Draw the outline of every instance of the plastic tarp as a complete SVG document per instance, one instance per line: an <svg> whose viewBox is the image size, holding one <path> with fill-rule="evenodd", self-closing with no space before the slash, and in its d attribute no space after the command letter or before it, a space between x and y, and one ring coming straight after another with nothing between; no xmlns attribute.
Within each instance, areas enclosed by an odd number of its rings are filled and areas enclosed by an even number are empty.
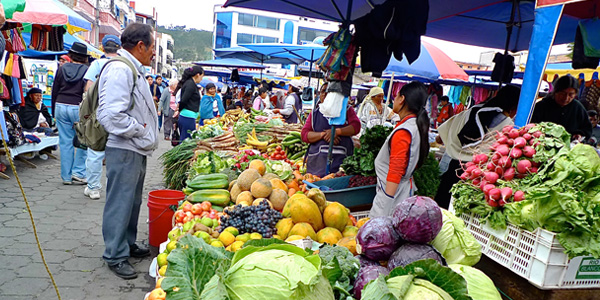
<svg viewBox="0 0 600 300"><path fill-rule="evenodd" d="M562 14L563 6L559 5L556 6L549 6L536 9L536 15L534 27L534 33L531 39L531 45L535 45L535 47L531 47L528 56L520 97L517 113L515 117L515 125L520 127L525 125L529 122L535 106L535 101L543 73L550 51L551 46L557 32L558 23Z"/></svg>
<svg viewBox="0 0 600 300"><path fill-rule="evenodd" d="M239 44L241 46L265 55L283 57L295 59L299 58L304 60L313 62L319 59L328 48L322 45L312 44L297 45L291 44L269 43L256 43L254 44Z"/></svg>
<svg viewBox="0 0 600 300"><path fill-rule="evenodd" d="M213 49L216 57L221 59L228 58L233 58L256 63L265 64L300 64L305 60L298 58L294 58L274 56L265 55L260 53L241 46L234 47Z"/></svg>

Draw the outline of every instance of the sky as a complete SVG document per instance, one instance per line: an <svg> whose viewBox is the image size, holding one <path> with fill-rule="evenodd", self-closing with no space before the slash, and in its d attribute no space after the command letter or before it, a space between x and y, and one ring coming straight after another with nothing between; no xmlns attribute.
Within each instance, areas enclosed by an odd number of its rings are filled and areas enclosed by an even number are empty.
<svg viewBox="0 0 600 300"><path fill-rule="evenodd" d="M213 6L225 4L226 0L136 0L136 9L143 13L152 14L152 7L155 7L158 13L158 24L163 26L174 25L185 25L190 28L212 31L213 23ZM501 50L488 48L465 45L431 38L426 37L422 38L442 50L452 59L456 61L465 62L478 63L482 52L497 51ZM566 53L566 46L555 46L551 54L559 54Z"/></svg>

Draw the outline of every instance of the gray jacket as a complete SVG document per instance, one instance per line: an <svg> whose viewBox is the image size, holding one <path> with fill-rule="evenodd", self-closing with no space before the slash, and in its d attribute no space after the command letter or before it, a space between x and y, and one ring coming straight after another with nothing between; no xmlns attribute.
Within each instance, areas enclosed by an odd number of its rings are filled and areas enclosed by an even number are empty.
<svg viewBox="0 0 600 300"><path fill-rule="evenodd" d="M158 106L158 110L160 111L163 116L168 116L169 114L171 95L171 91L167 88L165 88L162 93L161 96Z"/></svg>
<svg viewBox="0 0 600 300"><path fill-rule="evenodd" d="M136 152L149 157L158 146L158 120L155 106L148 83L145 78L145 68L135 57L122 48L117 54L130 60L138 71L136 84L134 89L133 76L129 67L123 63L112 63L107 66L99 79L99 106L97 112L97 119L109 134L107 143L107 147L119 148ZM132 95L134 100L133 108L130 107Z"/></svg>

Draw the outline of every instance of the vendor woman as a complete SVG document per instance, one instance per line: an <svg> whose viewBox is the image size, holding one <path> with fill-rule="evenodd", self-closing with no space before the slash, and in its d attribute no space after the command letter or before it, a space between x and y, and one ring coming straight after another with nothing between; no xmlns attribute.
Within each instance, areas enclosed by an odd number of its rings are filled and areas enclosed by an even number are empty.
<svg viewBox="0 0 600 300"><path fill-rule="evenodd" d="M375 167L377 178L376 196L369 214L370 218L391 215L398 203L414 194L414 184L412 178L413 172L423 164L429 152L428 132L429 128L429 118L425 107L427 99L427 90L421 82L412 82L403 86L394 100L393 107L393 112L398 114L400 120L393 131L387 138L375 160Z"/></svg>
<svg viewBox="0 0 600 300"><path fill-rule="evenodd" d="M383 125L383 122L388 121L395 124L399 119L398 115L390 108L385 106L384 97L384 90L379 87L373 87L360 106L358 110L358 116L361 122L363 131L376 125Z"/></svg>
<svg viewBox="0 0 600 300"><path fill-rule="evenodd" d="M562 125L568 133L572 135L573 139L578 139L581 137L590 138L592 135L592 126L584 106L578 101L573 101L577 95L578 89L578 83L577 79L569 75L565 75L556 80L553 92L536 104L530 123L550 122Z"/></svg>
<svg viewBox="0 0 600 300"><path fill-rule="evenodd" d="M53 131L51 128L53 124L52 119L47 107L43 104L42 99L43 99L42 90L38 88L32 88L27 93L25 100L25 106L19 110L19 117L24 130L31 131L43 132L48 135L52 135Z"/></svg>
<svg viewBox="0 0 600 300"><path fill-rule="evenodd" d="M204 120L211 119L225 114L225 109L221 97L217 93L216 87L214 83L208 83L205 88L206 88L206 94L202 98L200 104L200 125L203 125Z"/></svg>
<svg viewBox="0 0 600 300"><path fill-rule="evenodd" d="M306 164L308 173L322 177L327 175L326 171L328 152L331 139L331 127L328 120L323 116L318 107L310 113L301 133L303 142L310 144L308 150L307 162ZM353 142L351 136L358 134L360 132L361 124L353 108L348 105L346 113L346 122L340 127L335 128L334 137L334 145L332 151L332 155L333 161L330 167L330 173L334 173L338 172L339 168L345 157L349 156L353 154ZM326 96L327 83L321 87L319 99L321 104Z"/></svg>

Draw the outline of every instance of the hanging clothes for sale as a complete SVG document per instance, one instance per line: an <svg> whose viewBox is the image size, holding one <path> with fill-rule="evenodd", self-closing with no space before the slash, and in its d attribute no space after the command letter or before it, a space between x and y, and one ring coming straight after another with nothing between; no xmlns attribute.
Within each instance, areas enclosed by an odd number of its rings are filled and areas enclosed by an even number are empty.
<svg viewBox="0 0 600 300"><path fill-rule="evenodd" d="M483 102L488 99L489 91L488 89L481 87L475 87L472 93L475 104L479 104Z"/></svg>
<svg viewBox="0 0 600 300"><path fill-rule="evenodd" d="M451 86L449 91L447 94L451 103L456 106L457 105L461 103L460 98L462 91L462 86Z"/></svg>
<svg viewBox="0 0 600 300"><path fill-rule="evenodd" d="M468 107L469 107L471 96L471 87L467 86L463 86L461 90L461 93L459 97L461 103Z"/></svg>
<svg viewBox="0 0 600 300"><path fill-rule="evenodd" d="M600 58L596 57L587 56L585 53L585 47L581 30L581 26L577 26L576 31L573 47L573 52L572 65L573 69L581 69L585 68L596 69L600 62Z"/></svg>
<svg viewBox="0 0 600 300"><path fill-rule="evenodd" d="M492 81L500 82L505 83L511 83L514 73L515 66L514 63L514 57L508 54L504 55L500 53L496 53L493 60L495 64L494 68L492 71L491 77Z"/></svg>
<svg viewBox="0 0 600 300"><path fill-rule="evenodd" d="M353 63L356 50L356 46L353 42L353 37L348 28L341 28L340 30L329 35L322 43L328 47L325 52L316 63L321 69L329 72L328 74L329 80L338 81L345 81L353 66Z"/></svg>
<svg viewBox="0 0 600 300"><path fill-rule="evenodd" d="M425 34L429 10L429 1L409 0L407 1L387 1L379 5L374 5L370 13L354 21L356 43L361 48L361 68L363 72L373 72L376 76L384 71L388 65L392 54L400 62L405 55L409 63L413 62L419 57L421 46L420 37Z"/></svg>
<svg viewBox="0 0 600 300"><path fill-rule="evenodd" d="M590 57L600 57L600 19L596 18L579 21L579 26L581 33L585 56Z"/></svg>

